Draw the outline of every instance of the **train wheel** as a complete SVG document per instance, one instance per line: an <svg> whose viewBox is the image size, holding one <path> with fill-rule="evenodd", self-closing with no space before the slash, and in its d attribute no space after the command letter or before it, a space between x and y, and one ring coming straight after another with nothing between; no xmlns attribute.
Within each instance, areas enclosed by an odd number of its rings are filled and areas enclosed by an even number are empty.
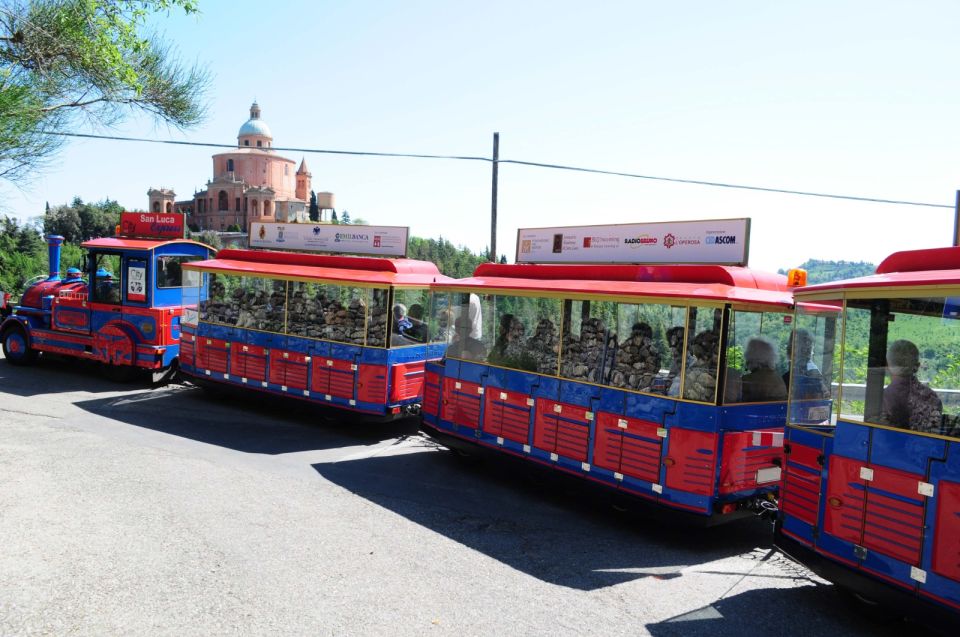
<svg viewBox="0 0 960 637"><path fill-rule="evenodd" d="M39 353L29 348L27 335L24 329L18 325L13 325L4 332L2 336L2 347L4 356L9 363L15 365L29 365L36 361Z"/></svg>

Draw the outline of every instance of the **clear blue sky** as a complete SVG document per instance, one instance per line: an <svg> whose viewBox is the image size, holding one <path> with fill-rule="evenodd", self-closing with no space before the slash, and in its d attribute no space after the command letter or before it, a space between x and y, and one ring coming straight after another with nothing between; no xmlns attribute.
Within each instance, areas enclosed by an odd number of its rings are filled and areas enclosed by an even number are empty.
<svg viewBox="0 0 960 637"><path fill-rule="evenodd" d="M183 134L135 117L112 133L144 137L233 144L255 97L279 147L489 156L493 131L500 131L500 158L572 165L651 175L952 205L958 188L960 5L957 1L659 2L640 0L592 3L536 0L465 3L434 0L395 2L262 2L201 0L200 18L176 16L155 21L186 60L207 64L213 75L209 119L198 128ZM517 227L744 217L753 218L750 265L768 270L794 266L808 258L878 261L893 250L949 245L953 228L953 210L847 202L501 165L498 249L512 258ZM335 192L338 207L374 224L409 225L414 236L444 237L478 251L489 243L491 168L483 163L305 154L316 189ZM25 219L79 196L86 200L115 199L128 208L146 208L148 187L171 187L185 199L212 177L213 149L77 140L23 190L5 186L6 212ZM300 162L301 153L283 153Z"/></svg>

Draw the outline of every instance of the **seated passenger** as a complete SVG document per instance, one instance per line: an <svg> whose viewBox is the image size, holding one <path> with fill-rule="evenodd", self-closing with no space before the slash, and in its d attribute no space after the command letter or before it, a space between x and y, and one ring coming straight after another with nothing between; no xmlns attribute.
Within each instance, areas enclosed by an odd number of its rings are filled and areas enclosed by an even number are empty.
<svg viewBox="0 0 960 637"><path fill-rule="evenodd" d="M407 315L407 309L405 305L397 303L393 308L393 326L391 336L391 345L408 345L416 343L419 339L416 336L416 332L414 324Z"/></svg>
<svg viewBox="0 0 960 637"><path fill-rule="evenodd" d="M118 285L113 279L112 273L102 268L97 270L96 275L96 300L100 302L107 303L116 304L120 302L120 291Z"/></svg>
<svg viewBox="0 0 960 637"><path fill-rule="evenodd" d="M683 360L683 349L685 329L683 326L676 326L669 328L666 332L666 338L671 354L671 365L668 371L666 378L660 385L667 385L666 394L669 396L679 396L680 392L681 372Z"/></svg>
<svg viewBox="0 0 960 637"><path fill-rule="evenodd" d="M447 350L446 355L450 357L468 360L481 361L486 360L487 354L486 348L480 340L470 336L472 326L472 322L468 316L461 316L456 321L456 329L454 334L453 341Z"/></svg>
<svg viewBox="0 0 960 637"><path fill-rule="evenodd" d="M448 343L452 340L454 331L454 312L449 308L443 308L437 315L437 320L436 331L434 337L433 342Z"/></svg>
<svg viewBox="0 0 960 637"><path fill-rule="evenodd" d="M683 398L697 401L710 402L714 400L717 385L718 349L719 334L712 330L705 330L695 335L687 345L688 356L684 376Z"/></svg>
<svg viewBox="0 0 960 637"><path fill-rule="evenodd" d="M908 340L896 340L889 345L887 352L887 365L891 378L890 384L884 389L882 401L881 423L916 431L931 433L940 433L943 409L941 401L935 392L917 379L916 374L919 369L919 352L915 344Z"/></svg>
<svg viewBox="0 0 960 637"><path fill-rule="evenodd" d="M498 337L487 359L491 363L507 367L532 371L536 370L536 362L525 350L523 339L525 328L522 322L512 314L503 314L500 323Z"/></svg>
<svg viewBox="0 0 960 637"><path fill-rule="evenodd" d="M794 386L792 387L793 399L816 399L829 397L829 391L820 371L812 359L814 341L812 336L806 329L797 329L792 339L788 340L787 347L787 355L791 362L791 367L782 377L786 387L790 390L791 376L793 377ZM796 342L796 352L793 356L793 348Z"/></svg>
<svg viewBox="0 0 960 637"><path fill-rule="evenodd" d="M748 402L781 401L787 399L787 392L782 377L776 373L778 355L775 347L769 340L763 337L755 337L748 340L744 352L744 366L747 372L741 379L741 401Z"/></svg>

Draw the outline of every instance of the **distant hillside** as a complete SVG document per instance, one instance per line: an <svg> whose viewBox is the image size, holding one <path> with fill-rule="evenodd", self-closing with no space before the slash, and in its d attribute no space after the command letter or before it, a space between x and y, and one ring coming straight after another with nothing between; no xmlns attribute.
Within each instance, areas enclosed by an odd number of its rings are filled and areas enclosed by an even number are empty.
<svg viewBox="0 0 960 637"><path fill-rule="evenodd" d="M857 277L874 274L876 266L866 262L832 261L810 259L797 267L808 271L808 284L813 284ZM787 269L779 269L778 273L787 274Z"/></svg>

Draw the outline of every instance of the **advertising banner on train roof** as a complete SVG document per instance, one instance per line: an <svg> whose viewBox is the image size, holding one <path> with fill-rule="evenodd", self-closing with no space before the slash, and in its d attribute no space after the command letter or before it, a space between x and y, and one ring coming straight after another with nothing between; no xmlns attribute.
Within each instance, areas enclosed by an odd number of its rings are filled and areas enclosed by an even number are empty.
<svg viewBox="0 0 960 637"><path fill-rule="evenodd" d="M172 239L182 239L185 235L185 217L184 213L172 212L165 213L157 212L121 212L118 236L131 238Z"/></svg>
<svg viewBox="0 0 960 637"><path fill-rule="evenodd" d="M349 254L396 257L405 257L407 253L408 227L389 226L343 225L300 223L252 222L250 226L249 247L318 252L338 254Z"/></svg>
<svg viewBox="0 0 960 637"><path fill-rule="evenodd" d="M516 263L624 263L647 264L669 263L698 264L746 265L748 257L750 218L669 222L518 229Z"/></svg>

